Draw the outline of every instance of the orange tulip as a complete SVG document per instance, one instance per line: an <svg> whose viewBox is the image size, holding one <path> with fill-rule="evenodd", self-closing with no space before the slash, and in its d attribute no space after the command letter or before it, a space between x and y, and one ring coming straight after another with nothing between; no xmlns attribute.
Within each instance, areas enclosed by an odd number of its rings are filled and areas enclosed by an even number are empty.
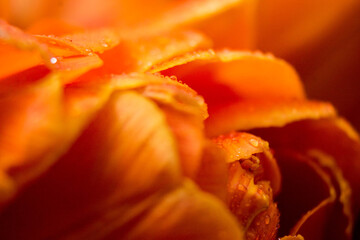
<svg viewBox="0 0 360 240"><path fill-rule="evenodd" d="M282 240L323 239L351 239L353 232L355 219L360 210L360 177L360 143L358 134L336 111L330 103L308 99L299 76L291 65L271 55L252 51L259 46L291 60L301 58L302 49L312 49L312 39L319 40L324 32L331 30L331 21L344 18L351 8L358 5L355 1L332 2L328 10L315 18L318 6L308 11L308 1L286 3L298 11L286 25L281 22L289 17L279 6L284 2L237 0L217 1L213 0L179 1L156 0L147 8L144 1L81 1L36 1L37 8L32 9L23 1L0 1L0 15L6 20L0 20L0 157L0 239L274 239L283 236ZM316 21L313 27L299 24L305 12ZM301 34L306 41L302 42L293 34ZM275 34L268 34L270 28L276 29ZM236 48L241 50L229 50L222 47Z"/></svg>

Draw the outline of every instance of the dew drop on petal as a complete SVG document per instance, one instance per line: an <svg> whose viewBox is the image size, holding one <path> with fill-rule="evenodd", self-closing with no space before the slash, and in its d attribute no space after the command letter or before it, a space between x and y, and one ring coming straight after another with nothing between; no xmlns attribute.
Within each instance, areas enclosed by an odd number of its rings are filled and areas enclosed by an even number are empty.
<svg viewBox="0 0 360 240"><path fill-rule="evenodd" d="M58 58L52 57L50 60L51 63L53 64L57 63L58 60L56 59Z"/></svg>
<svg viewBox="0 0 360 240"><path fill-rule="evenodd" d="M250 139L249 141L252 146L257 147L259 146L259 142L255 139Z"/></svg>

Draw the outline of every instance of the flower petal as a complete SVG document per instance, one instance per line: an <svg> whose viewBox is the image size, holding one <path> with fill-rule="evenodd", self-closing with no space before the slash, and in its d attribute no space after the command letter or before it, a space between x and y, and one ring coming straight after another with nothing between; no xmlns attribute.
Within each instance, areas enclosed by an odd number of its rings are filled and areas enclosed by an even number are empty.
<svg viewBox="0 0 360 240"><path fill-rule="evenodd" d="M175 137L179 151L182 168L183 172L186 176L194 178L199 168L204 143L203 124L204 118L207 117L207 109L203 99L187 86L173 79L160 76L156 76L148 74L133 74L129 75L114 76L112 82L116 89L137 89L143 95L155 101L163 111L166 117L168 123Z"/></svg>
<svg viewBox="0 0 360 240"><path fill-rule="evenodd" d="M35 66L44 63L50 68L54 67L51 61L52 57L53 57L44 44L42 44L33 37L25 33L19 29L8 24L3 20L0 19L0 62L3 66L0 71L0 78L8 77L8 76Z"/></svg>
<svg viewBox="0 0 360 240"><path fill-rule="evenodd" d="M235 220L224 206L216 199L211 195L200 192L192 184L186 182L182 187L174 190L164 197L148 214L132 231L120 234L111 235L112 237L125 235L125 239L194 239L243 239L243 230L237 224ZM167 221L159 221L166 217Z"/></svg>
<svg viewBox="0 0 360 240"><path fill-rule="evenodd" d="M210 40L200 33L193 31L184 30L180 31L172 31L164 33L160 35L139 37L137 38L131 35L122 35L124 40L116 47L107 51L99 56L104 60L105 64L104 68L109 73L114 74L134 72L144 72L149 71L152 67L160 62L166 61L172 58L183 54L187 52L192 51L210 46ZM128 60L125 62L119 62L118 60L123 58Z"/></svg>
<svg viewBox="0 0 360 240"><path fill-rule="evenodd" d="M180 182L180 171L177 153L173 138L164 117L155 104L135 92L117 93L113 94L109 100L64 156L36 182L25 190L5 211L0 218L1 226L0 235L10 238L21 238L30 235L35 238L49 238L72 232L82 227L82 224L88 225L101 214L119 205L136 207L136 203L141 203L146 197L158 192L163 192ZM141 208L132 213L133 207L123 209L129 218L136 217ZM156 198L143 206L144 207L158 199ZM37 221L30 221L36 216Z"/></svg>
<svg viewBox="0 0 360 240"><path fill-rule="evenodd" d="M205 191L208 192L217 197L225 203L227 202L227 189L228 173L228 169L226 161L226 157L223 151L215 145L216 144L208 140L205 144L200 168L196 177L195 181L200 188Z"/></svg>
<svg viewBox="0 0 360 240"><path fill-rule="evenodd" d="M292 122L307 119L317 119L334 116L336 113L332 105L328 103L312 101L300 101L296 100L282 101L254 100L249 101L244 101L236 102L230 105L217 109L212 112L210 110L210 117L206 122L206 128L208 135L213 136L231 131L235 129L240 130L247 130L256 128L275 127L280 127Z"/></svg>
<svg viewBox="0 0 360 240"><path fill-rule="evenodd" d="M231 102L235 99L272 98L283 99L303 99L305 96L301 83L296 73L292 67L283 61L270 56L259 53L232 51L225 50L216 52L208 51L193 52L160 64L152 69L152 72L162 71L166 75L174 75L186 83L204 97L210 106L214 106Z"/></svg>
<svg viewBox="0 0 360 240"><path fill-rule="evenodd" d="M308 120L290 124L282 128L276 128L265 130L254 131L256 134L268 140L272 143L272 147L275 149L281 146L290 146L297 151L305 153L312 149L316 149L335 159L336 163L342 171L345 178L349 183L353 191L353 196L354 212L357 213L360 209L360 195L358 187L360 183L360 176L357 174L360 168L360 149L360 144L357 136L354 131L349 131L349 127L344 128L344 121L341 121L337 118L327 118L329 119L313 120Z"/></svg>
<svg viewBox="0 0 360 240"><path fill-rule="evenodd" d="M229 163L240 161L243 168L250 170L253 174L256 181L261 180L269 180L272 190L275 195L280 191L281 181L281 175L276 161L272 155L269 148L269 143L251 134L240 132L233 132L228 134L219 136L213 139L213 140L220 148L224 150L225 154L226 160Z"/></svg>
<svg viewBox="0 0 360 240"><path fill-rule="evenodd" d="M8 87L7 91L2 92L0 99L0 120L1 124L0 133L0 156L1 160L0 167L1 175L8 183L13 185L13 194L29 181L34 179L53 163L54 159L61 151L57 144L61 140L63 128L61 124L63 116L63 110L61 104L61 100L62 94L58 76L50 75L45 78L33 83L20 88L16 86L8 86L0 85L0 92L2 87ZM5 192L5 196L2 193L0 205L1 207L9 201L13 195L11 194L6 194L7 190L2 189L1 192Z"/></svg>

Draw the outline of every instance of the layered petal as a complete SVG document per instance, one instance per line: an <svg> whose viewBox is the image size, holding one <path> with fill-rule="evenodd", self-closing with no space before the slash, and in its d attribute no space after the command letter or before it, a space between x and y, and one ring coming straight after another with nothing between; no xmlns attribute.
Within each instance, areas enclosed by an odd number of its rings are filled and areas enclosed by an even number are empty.
<svg viewBox="0 0 360 240"><path fill-rule="evenodd" d="M35 178L49 167L62 151L56 144L63 138L62 132L64 128L61 123L63 119L62 96L61 87L58 76L50 75L48 77L38 80L33 84L6 85L6 81L0 84L0 90L1 94L0 99L0 123L1 121L0 136L0 172L4 181L1 187L1 191L0 206L3 207L17 192L21 187L29 181Z"/></svg>
<svg viewBox="0 0 360 240"><path fill-rule="evenodd" d="M166 124L165 118L155 105L137 93L115 93L64 156L42 177L17 198L1 215L2 229L1 235L8 239L16 239L31 235L32 239L44 239L64 233L81 223L89 223L99 214L117 204L132 204L135 208L137 202L157 191L163 191L177 183L180 179L178 158L173 138ZM133 209L129 206L124 214L130 214ZM143 122L143 119L151 117L152 121ZM36 221L29 221L36 215ZM124 108L124 104L133 108ZM38 194L42 192L47 192L47 194ZM142 124L141 130L137 127ZM142 173L139 178L139 169ZM128 136L133 136L132 141ZM164 147L159 148L159 144Z"/></svg>
<svg viewBox="0 0 360 240"><path fill-rule="evenodd" d="M275 193L279 192L280 186L280 173L276 162L269 151L268 143L252 135L245 133L233 133L217 137L213 141L224 151L226 161L229 162L229 170L227 188L227 202L230 209L238 219L240 225L243 226L246 232L246 239L275 239L277 232L279 220L279 212L276 205L273 201L273 188Z"/></svg>

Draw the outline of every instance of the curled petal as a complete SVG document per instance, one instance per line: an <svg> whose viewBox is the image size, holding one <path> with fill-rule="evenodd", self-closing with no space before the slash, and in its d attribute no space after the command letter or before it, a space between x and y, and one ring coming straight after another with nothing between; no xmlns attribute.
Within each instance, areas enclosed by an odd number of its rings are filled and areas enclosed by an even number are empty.
<svg viewBox="0 0 360 240"><path fill-rule="evenodd" d="M227 188L228 192L228 204L230 209L237 217L241 226L243 226L246 232L247 239L256 239L260 238L269 239L274 239L277 232L279 220L279 212L276 206L273 202L273 194L270 185L273 186L276 193L280 190L280 173L277 165L269 150L267 142L250 134L244 133L235 133L219 136L213 140L226 153L225 158L229 163L229 172Z"/></svg>
<svg viewBox="0 0 360 240"><path fill-rule="evenodd" d="M324 232L324 221L319 220L319 217L325 220L333 208L336 198L336 194L334 186L330 179L330 176L319 166L309 161L305 158L295 153L292 153L287 150L283 150L275 148L276 154L275 155L278 160L283 179L282 186L282 190L277 198L278 202L278 206L281 213L280 230L280 235L285 235L291 233L297 233L299 229L309 226L312 232L307 237L314 235L314 240L317 237L323 237L326 232ZM308 222L313 224L307 225Z"/></svg>
<svg viewBox="0 0 360 240"><path fill-rule="evenodd" d="M205 98L210 107L214 107L218 105L224 105L240 99L268 98L275 99L302 99L305 97L303 88L297 75L293 68L283 61L270 56L259 53L232 51L225 50L216 52L210 50L208 51L200 51L187 54L162 63L152 69L152 72L162 71L166 75L174 75L186 83Z"/></svg>
<svg viewBox="0 0 360 240"><path fill-rule="evenodd" d="M244 227L247 235L251 239L255 239L263 234L272 236L276 235L279 218L277 209L275 204L273 207L272 192L268 181L262 181L254 182L254 175L250 172L243 169L238 161L229 165L228 194L228 204L230 209L238 219L240 225ZM269 212L273 218L263 223L268 226L254 225L255 219L260 222ZM266 214L262 215L265 211Z"/></svg>
<svg viewBox="0 0 360 240"><path fill-rule="evenodd" d="M241 130L247 130L256 128L275 127L280 127L289 123L305 119L317 119L334 116L336 115L336 111L331 104L323 102L309 101L305 100L301 101L297 100L282 101L252 100L250 101L239 101L221 108L216 109L210 113L210 117L206 122L206 128L208 135L212 136L228 132L234 129Z"/></svg>
<svg viewBox="0 0 360 240"><path fill-rule="evenodd" d="M359 141L356 132L343 120L336 118L330 118L326 119L301 121L297 123L293 123L283 128L264 129L257 131L253 131L258 135L270 141L274 149L283 146L291 146L297 151L305 153L313 149L317 149L330 156L335 159L336 163L343 173L343 174L353 190L353 196L354 212L357 214L360 208L359 203L360 195L359 190L360 178L357 173L360 168L360 162Z"/></svg>
<svg viewBox="0 0 360 240"><path fill-rule="evenodd" d="M269 180L273 191L275 195L279 192L281 184L281 175L277 164L275 159L270 151L268 142L265 141L260 138L255 136L251 134L238 132L234 132L229 134L219 136L213 139L214 142L222 149L223 149L226 155L226 161L230 163L236 161L240 161L243 168L247 169L253 173L256 181L260 180Z"/></svg>
<svg viewBox="0 0 360 240"><path fill-rule="evenodd" d="M328 237L332 236L341 239L350 239L352 234L353 229L353 225L354 219L352 206L351 201L352 195L352 191L347 181L344 177L340 169L337 165L334 159L318 150L312 150L307 154L315 160L315 164L318 164L322 169L326 171L331 178L332 184L337 190L338 200L337 198L338 204L334 206L331 213L333 217L328 218L331 219L337 218L337 221L328 220L327 224L327 228L331 228L331 236L329 233ZM296 227L294 227L293 232L297 231L306 237L310 238L317 239L314 235L313 227L311 221L307 221L308 228L301 226L300 230ZM314 221L318 223L319 219L316 216ZM338 221L339 219L343 219L339 225ZM324 229L324 233L329 230ZM325 218L322 222L326 222ZM318 215L320 213L315 213ZM299 223L296 225L300 225Z"/></svg>
<svg viewBox="0 0 360 240"><path fill-rule="evenodd" d="M261 153L269 149L269 144L265 141L260 138L248 133L240 133L234 132L229 134L220 136L214 139L215 143L222 148L225 152L227 156L227 162L231 163L240 159L249 159L253 155L257 153Z"/></svg>

